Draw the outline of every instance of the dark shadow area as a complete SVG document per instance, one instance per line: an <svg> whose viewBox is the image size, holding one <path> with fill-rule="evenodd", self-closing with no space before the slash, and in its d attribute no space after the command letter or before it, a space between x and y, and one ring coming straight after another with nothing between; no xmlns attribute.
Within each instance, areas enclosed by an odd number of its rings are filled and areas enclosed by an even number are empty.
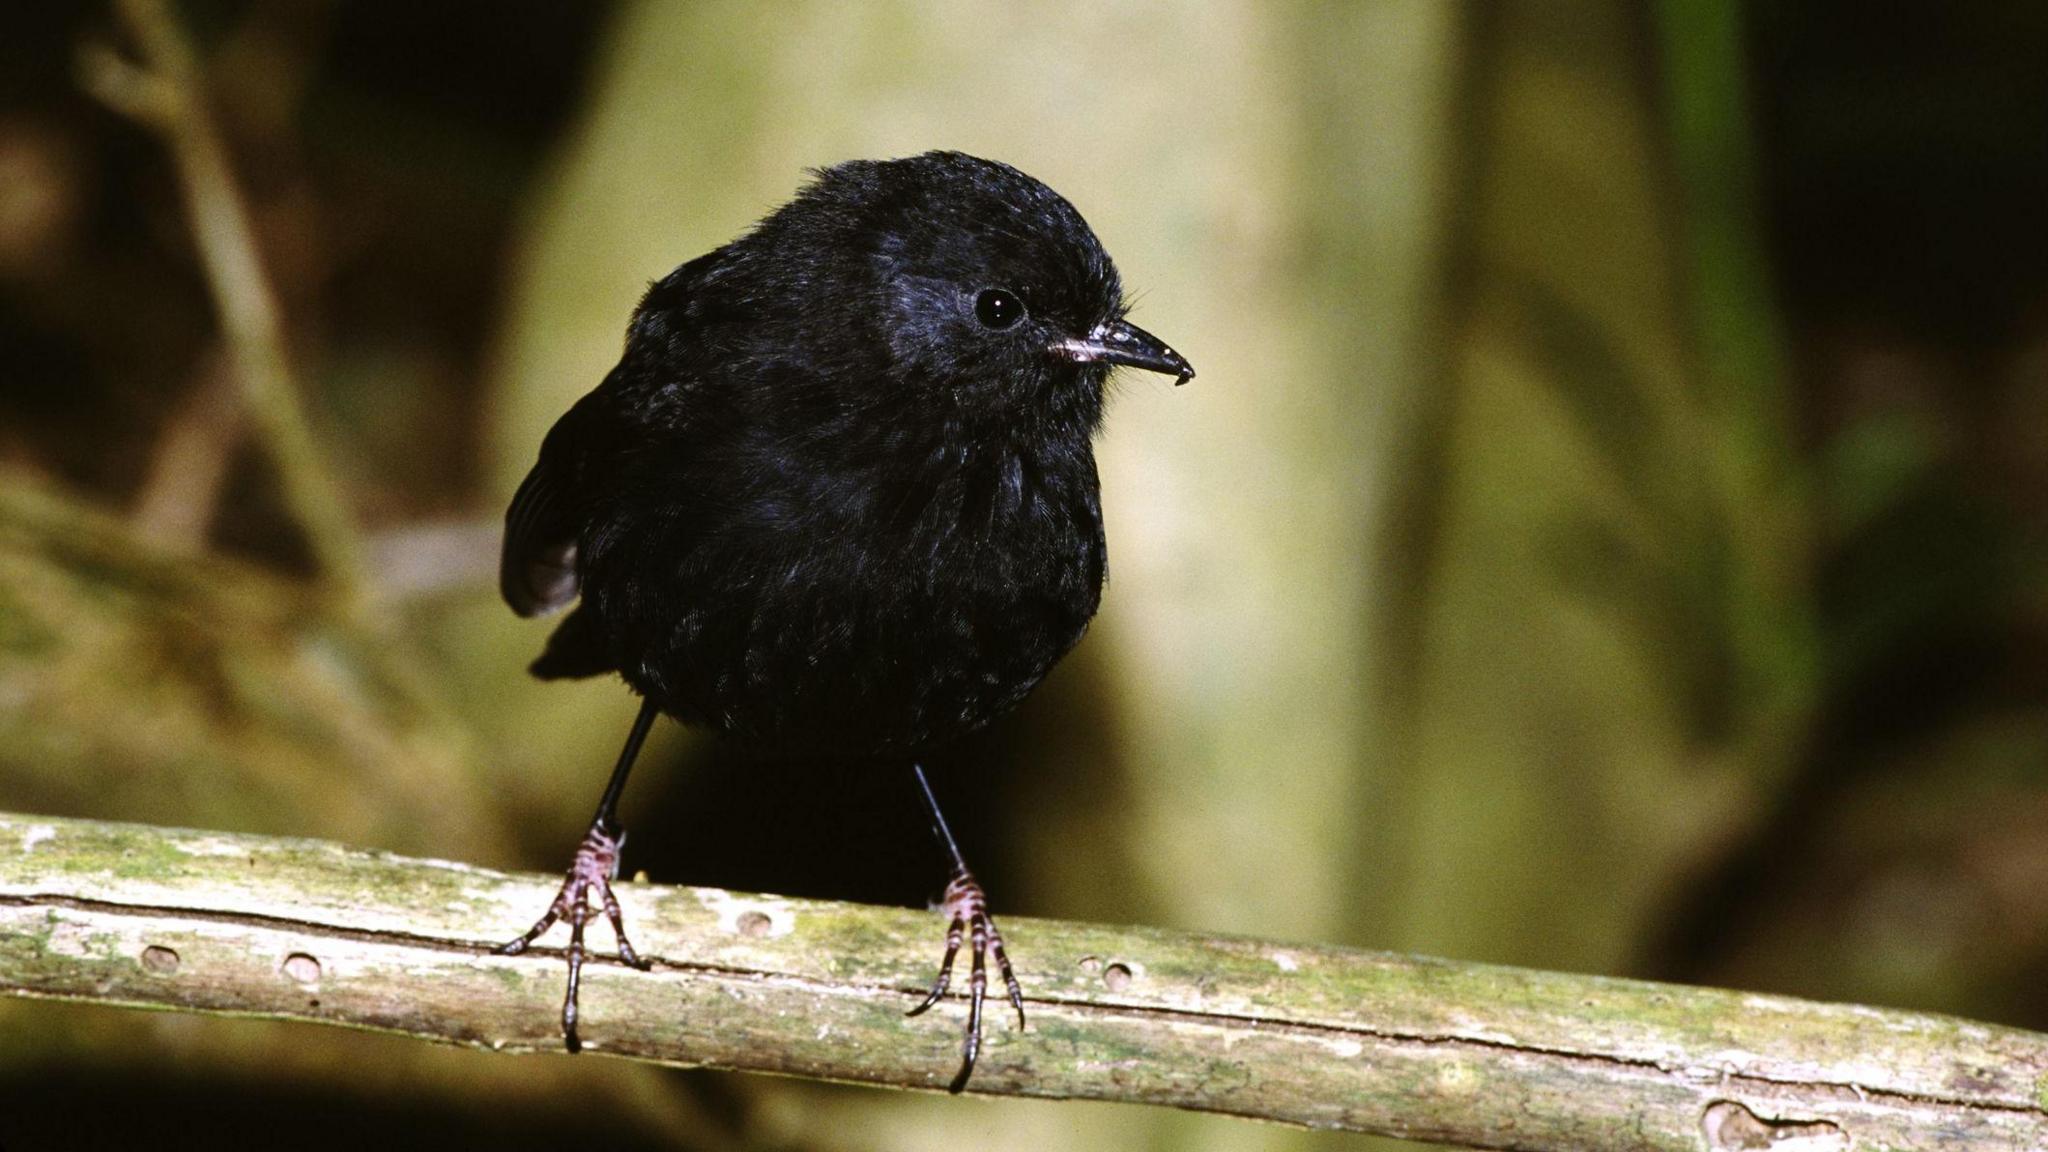
<svg viewBox="0 0 2048 1152"><path fill-rule="evenodd" d="M489 1148L502 1152L537 1152L567 1148L602 1148L630 1152L673 1149L676 1145L635 1130L594 1107L566 1112L554 1101L539 1101L530 1109L508 1106L457 1108L446 1104L341 1092L300 1090L270 1082L159 1072L109 1071L103 1067L45 1067L28 1076L0 1078L0 1147L9 1152L127 1152L144 1147L159 1152L213 1152L218 1149L289 1147L314 1152L359 1152L369 1146L388 1152L446 1152L450 1149Z"/></svg>

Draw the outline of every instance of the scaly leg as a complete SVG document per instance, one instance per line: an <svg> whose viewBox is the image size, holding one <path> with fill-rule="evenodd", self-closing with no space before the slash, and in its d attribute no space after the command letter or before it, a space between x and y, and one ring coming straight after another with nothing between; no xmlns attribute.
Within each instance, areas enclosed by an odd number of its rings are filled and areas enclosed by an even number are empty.
<svg viewBox="0 0 2048 1152"><path fill-rule="evenodd" d="M973 1070L981 1048L981 1027L987 983L986 958L992 951L1017 1017L1020 1030L1026 1025L1020 985L1015 977L999 931L987 911L985 893L970 872L942 814L920 764L912 766L938 841L952 858L953 872L940 909L948 918L945 948L935 982L924 1000L906 1014L917 1017L942 999L950 984L954 963L965 933L971 948L969 1011L963 1044L962 1065L947 1089L956 1094L963 1090Z"/></svg>
<svg viewBox="0 0 2048 1152"><path fill-rule="evenodd" d="M586 835L576 851L564 882L547 911L526 933L496 949L498 955L520 955L559 920L567 918L572 934L567 952L568 978L562 1014L562 1030L566 1049L573 1054L582 1048L577 1028L580 979L585 956L585 933L593 891L614 930L621 960L644 971L650 965L637 956L626 934L620 908L611 887L616 876L625 833L616 820L616 809L626 779L658 710L651 701L644 701Z"/></svg>

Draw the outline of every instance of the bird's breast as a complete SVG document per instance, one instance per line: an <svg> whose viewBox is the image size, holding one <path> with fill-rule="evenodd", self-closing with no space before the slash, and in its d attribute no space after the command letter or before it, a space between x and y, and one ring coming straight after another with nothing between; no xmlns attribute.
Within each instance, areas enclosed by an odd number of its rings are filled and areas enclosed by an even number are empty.
<svg viewBox="0 0 2048 1152"><path fill-rule="evenodd" d="M1100 582L1101 522L1093 456L1052 447L995 443L962 445L946 458L916 473L890 502L899 511L877 536L895 542L908 562L928 565L927 577L937 585L999 595L1003 593L1074 596L1077 583Z"/></svg>
<svg viewBox="0 0 2048 1152"><path fill-rule="evenodd" d="M1081 637L1097 607L1104 568L1103 542L1092 462L981 447L870 479L856 514L842 506L837 523L775 544L775 554L728 567L720 588L700 598L694 642L665 646L668 678L698 698L682 709L764 742L822 748L913 749L943 742L987 723L1019 702Z"/></svg>

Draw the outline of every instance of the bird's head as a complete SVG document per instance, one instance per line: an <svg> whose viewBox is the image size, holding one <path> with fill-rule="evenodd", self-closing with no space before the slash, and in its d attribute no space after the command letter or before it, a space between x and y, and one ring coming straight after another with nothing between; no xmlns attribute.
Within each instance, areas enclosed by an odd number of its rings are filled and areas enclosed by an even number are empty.
<svg viewBox="0 0 2048 1152"><path fill-rule="evenodd" d="M1185 383L1195 371L1177 352L1125 319L1120 282L1114 264L1080 214L1059 194L1013 167L955 152L932 152L902 160L849 162L824 170L791 206L793 231L859 254L846 270L853 283L833 289L847 297L846 322L868 325L876 346L887 348L887 375L934 403L955 402L998 414L1065 400L1080 405L1091 425L1110 366L1122 364L1168 374Z"/></svg>

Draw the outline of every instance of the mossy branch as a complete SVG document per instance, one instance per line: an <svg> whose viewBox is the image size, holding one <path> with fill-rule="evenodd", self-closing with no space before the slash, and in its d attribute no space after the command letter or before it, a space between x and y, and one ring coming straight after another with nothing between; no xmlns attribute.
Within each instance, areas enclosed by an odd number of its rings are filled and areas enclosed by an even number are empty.
<svg viewBox="0 0 2048 1152"><path fill-rule="evenodd" d="M2048 1037L1930 1015L1235 938L1009 918L1003 924L1028 997L1028 1030L995 1023L971 1091L1145 1102L1488 1148L1631 1151L1711 1148L2048 1148ZM0 990L7 994L342 1024L497 1051L554 1053L562 970L556 953L505 959L486 952L551 897L557 880L354 850L327 843L0 814ZM619 894L651 973L598 962L585 973L583 1033L591 1050L638 1059L923 1088L942 1087L955 1066L958 1019L903 1018L930 975L940 931L928 913L630 883Z"/></svg>

